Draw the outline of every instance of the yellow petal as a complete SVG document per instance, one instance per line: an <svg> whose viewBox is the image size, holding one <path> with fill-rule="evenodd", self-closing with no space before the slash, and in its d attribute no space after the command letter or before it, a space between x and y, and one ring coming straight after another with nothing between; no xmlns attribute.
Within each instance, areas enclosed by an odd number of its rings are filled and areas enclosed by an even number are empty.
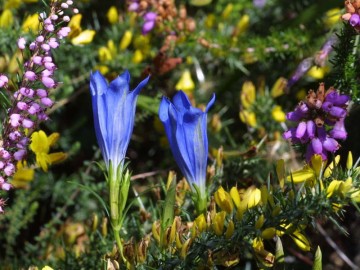
<svg viewBox="0 0 360 270"><path fill-rule="evenodd" d="M271 92L270 92L272 97L275 98L280 96L284 94L284 91L287 85L287 80L285 78L281 77L279 78L278 78L272 87Z"/></svg>
<svg viewBox="0 0 360 270"><path fill-rule="evenodd" d="M314 171L316 176L319 177L320 174L323 168L324 165L325 167L325 164L321 156L316 154L311 157L311 167L312 167Z"/></svg>
<svg viewBox="0 0 360 270"><path fill-rule="evenodd" d="M107 46L110 52L113 57L117 55L117 49L113 40L110 39L109 41L108 39Z"/></svg>
<svg viewBox="0 0 360 270"><path fill-rule="evenodd" d="M144 57L141 51L137 49L138 50L135 50L132 60L133 63L137 64L142 62L144 58Z"/></svg>
<svg viewBox="0 0 360 270"><path fill-rule="evenodd" d="M269 227L271 228L267 228L262 231L261 236L264 239L272 239L276 234L276 229L273 227Z"/></svg>
<svg viewBox="0 0 360 270"><path fill-rule="evenodd" d="M230 237L233 235L234 229L234 224L232 220L230 220L228 224L227 231L226 229L225 235L226 239L232 238Z"/></svg>
<svg viewBox="0 0 360 270"><path fill-rule="evenodd" d="M250 186L245 193L244 198L244 202L246 199L247 203L247 207L250 208L255 207L261 200L261 193L260 189L259 189L254 186Z"/></svg>
<svg viewBox="0 0 360 270"><path fill-rule="evenodd" d="M118 22L119 18L119 15L116 7L115 6L111 6L108 11L106 15L110 24L114 24Z"/></svg>
<svg viewBox="0 0 360 270"><path fill-rule="evenodd" d="M223 19L227 19L231 13L233 9L233 7L234 7L232 3L231 3L227 4L227 5L223 11L221 16L222 16Z"/></svg>
<svg viewBox="0 0 360 270"><path fill-rule="evenodd" d="M27 167L25 162L25 164L24 164L20 161L18 161L17 164L17 169L14 175L13 174L13 179L11 180L11 184L16 188L25 188L27 187L29 182L31 182L34 178L34 170Z"/></svg>
<svg viewBox="0 0 360 270"><path fill-rule="evenodd" d="M291 235L290 235L295 243L301 250L306 251L310 251L310 244L308 240L305 235L304 235L298 231L296 231Z"/></svg>
<svg viewBox="0 0 360 270"><path fill-rule="evenodd" d="M342 183L342 181L337 180L333 180L329 185L327 188L327 196L328 198L332 196L333 194L339 190L340 186Z"/></svg>
<svg viewBox="0 0 360 270"><path fill-rule="evenodd" d="M33 32L37 32L39 27L39 23L40 24L38 17L40 16L36 13L35 14L27 16L22 25L22 30L25 32L29 32L30 29Z"/></svg>
<svg viewBox="0 0 360 270"><path fill-rule="evenodd" d="M350 152L349 150L346 164L346 168L349 170L351 170L353 166L353 158L351 150Z"/></svg>
<svg viewBox="0 0 360 270"><path fill-rule="evenodd" d="M244 108L247 109L254 103L256 95L255 88L254 84L250 81L247 81L243 84L240 96L241 103Z"/></svg>
<svg viewBox="0 0 360 270"><path fill-rule="evenodd" d="M292 173L290 177L289 175L287 178L287 181L289 181L293 180L295 184L296 183L301 183L305 181L314 180L315 178L315 172L312 170L308 168L303 168L305 169L299 170L297 171Z"/></svg>
<svg viewBox="0 0 360 270"><path fill-rule="evenodd" d="M198 230L200 233L206 230L207 226L206 220L204 214L202 214L198 216L195 220L195 225Z"/></svg>
<svg viewBox="0 0 360 270"><path fill-rule="evenodd" d="M0 18L0 27L4 28L5 27L10 27L12 26L14 21L12 13L9 9L6 9L1 13Z"/></svg>
<svg viewBox="0 0 360 270"><path fill-rule="evenodd" d="M54 269L49 266L46 266L41 269L43 270L52 270Z"/></svg>
<svg viewBox="0 0 360 270"><path fill-rule="evenodd" d="M63 161L67 158L67 154L62 152L58 152L54 153L48 154L48 159L49 157L50 164L55 164Z"/></svg>
<svg viewBox="0 0 360 270"><path fill-rule="evenodd" d="M91 43L96 33L96 31L94 30L83 30L78 36L74 37L71 41L73 45L83 45Z"/></svg>
<svg viewBox="0 0 360 270"><path fill-rule="evenodd" d="M240 203L241 201L239 193L236 187L232 187L230 191L230 195L237 208L239 208L240 207Z"/></svg>
<svg viewBox="0 0 360 270"><path fill-rule="evenodd" d="M233 204L229 193L227 192L220 186L218 190L216 191L214 195L215 201L220 208L225 211L229 214L232 212L233 208Z"/></svg>
<svg viewBox="0 0 360 270"><path fill-rule="evenodd" d="M276 165L276 171L279 182L280 187L283 188L284 186L285 174L285 170L284 161L285 160L282 159L278 160L278 161Z"/></svg>
<svg viewBox="0 0 360 270"><path fill-rule="evenodd" d="M286 116L281 107L282 106L274 106L273 110L272 111L272 115L273 119L277 122L281 122L279 123L285 122L286 118Z"/></svg>
<svg viewBox="0 0 360 270"><path fill-rule="evenodd" d="M335 160L331 162L327 168L325 169L324 176L326 178L330 177L332 173L332 170L335 168L333 167L338 165L336 164L338 164L340 160L340 156L338 154L335 158Z"/></svg>
<svg viewBox="0 0 360 270"><path fill-rule="evenodd" d="M120 45L119 46L120 50L124 50L131 44L132 38L132 32L128 30L126 30L120 42Z"/></svg>
<svg viewBox="0 0 360 270"><path fill-rule="evenodd" d="M54 133L52 133L48 138L47 137L49 146L53 146L58 140L60 136L60 134L56 132Z"/></svg>
<svg viewBox="0 0 360 270"><path fill-rule="evenodd" d="M49 144L48 139L44 131L40 130L41 131L35 132L31 135L31 139L30 148L35 154L44 153L46 153L46 155L49 151Z"/></svg>
<svg viewBox="0 0 360 270"><path fill-rule="evenodd" d="M250 16L246 14L241 17L236 26L235 33L238 35L240 35L245 32L248 28L250 20Z"/></svg>
<svg viewBox="0 0 360 270"><path fill-rule="evenodd" d="M107 47L103 46L98 49L98 54L100 62L106 62L112 60L112 56L110 51Z"/></svg>
<svg viewBox="0 0 360 270"><path fill-rule="evenodd" d="M182 90L187 93L191 92L195 89L195 85L191 77L191 74L189 70L185 70L182 74L180 78L175 87L178 90Z"/></svg>
<svg viewBox="0 0 360 270"><path fill-rule="evenodd" d="M223 234L224 222L225 222L226 212L224 211L220 211L222 212L216 213L216 214L213 221L212 226L213 229L215 234L219 236Z"/></svg>
<svg viewBox="0 0 360 270"><path fill-rule="evenodd" d="M41 167L44 172L47 172L48 170L48 166L51 162L48 154L40 152L36 154L36 160L37 164Z"/></svg>

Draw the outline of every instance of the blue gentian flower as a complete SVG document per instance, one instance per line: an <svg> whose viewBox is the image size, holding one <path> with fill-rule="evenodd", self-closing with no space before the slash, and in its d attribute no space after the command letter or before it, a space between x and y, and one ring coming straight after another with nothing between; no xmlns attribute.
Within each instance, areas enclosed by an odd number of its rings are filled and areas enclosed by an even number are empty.
<svg viewBox="0 0 360 270"><path fill-rule="evenodd" d="M207 124L207 113L209 109L213 104L215 100L215 95L213 95L206 108L205 112L197 108L192 107L188 98L183 91L178 91L171 101L163 96L159 110L159 115L160 119L164 125L167 137L174 157L181 171L191 187L193 193L196 197L198 211L203 212L206 208L206 175L208 151Z"/></svg>
<svg viewBox="0 0 360 270"><path fill-rule="evenodd" d="M92 98L92 102L95 128L97 140L108 170L110 161L114 169L123 163L132 132L133 130L136 106L137 97L142 88L147 84L149 77L143 80L133 91L129 91L130 74L127 70L109 84L99 71L97 71L91 74L90 81L90 87Z"/></svg>

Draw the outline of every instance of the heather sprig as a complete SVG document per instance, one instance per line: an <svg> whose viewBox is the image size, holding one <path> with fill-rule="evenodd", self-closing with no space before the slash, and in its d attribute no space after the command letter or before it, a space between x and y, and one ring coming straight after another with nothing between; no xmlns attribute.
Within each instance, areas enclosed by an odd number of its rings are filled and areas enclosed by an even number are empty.
<svg viewBox="0 0 360 270"><path fill-rule="evenodd" d="M306 153L306 160L309 162L314 154L321 155L322 159L326 160L328 156L328 152L334 153L341 146L337 140L345 140L347 136L344 124L344 120L347 114L347 106L350 99L348 95L341 94L331 86L325 93L325 88L324 83L321 82L317 92L310 90L305 100L299 103L295 110L287 114L287 120L293 121L298 123L296 127L292 127L283 134L284 139L291 139L292 143L299 144L304 144L307 146Z"/></svg>
<svg viewBox="0 0 360 270"><path fill-rule="evenodd" d="M77 9L72 9L73 1L69 0L65 2L53 0L50 4L50 10L49 14L42 13L39 15L40 29L35 39L31 42L27 41L24 37L20 37L17 42L17 46L25 60L21 70L23 71L17 84L14 84L16 91L12 94L8 94L12 105L7 109L7 114L3 122L2 127L0 155L0 188L3 190L9 190L12 186L6 182L16 172L16 162L25 158L27 153L27 148L30 140L30 136L39 124L39 123L48 119L46 112L47 108L52 106L54 102L49 96L49 91L59 85L54 77L54 73L57 68L52 56L52 51L60 46L60 40L66 37L70 33L70 28L64 25L70 20L69 16L70 12L77 13ZM10 93L9 78L3 74L0 77L0 88L5 89L7 93Z"/></svg>

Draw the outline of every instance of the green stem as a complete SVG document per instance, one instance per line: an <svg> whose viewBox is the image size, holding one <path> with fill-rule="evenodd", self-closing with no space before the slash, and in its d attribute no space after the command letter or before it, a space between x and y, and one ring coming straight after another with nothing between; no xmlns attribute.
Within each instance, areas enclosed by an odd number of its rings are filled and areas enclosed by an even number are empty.
<svg viewBox="0 0 360 270"><path fill-rule="evenodd" d="M207 208L207 199L206 197L202 197L198 196L197 198L196 205L197 214L199 215L204 214L206 214Z"/></svg>
<svg viewBox="0 0 360 270"><path fill-rule="evenodd" d="M114 233L116 242L118 247L121 258L125 265L127 264L127 260L125 258L123 254L123 246L121 241L120 234L119 230L116 230L114 227L113 229Z"/></svg>

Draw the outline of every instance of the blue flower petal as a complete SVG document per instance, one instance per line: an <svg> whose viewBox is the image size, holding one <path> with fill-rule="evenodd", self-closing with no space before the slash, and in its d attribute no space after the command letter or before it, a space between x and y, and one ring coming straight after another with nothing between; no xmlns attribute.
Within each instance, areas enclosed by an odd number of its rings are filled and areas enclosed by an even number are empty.
<svg viewBox="0 0 360 270"><path fill-rule="evenodd" d="M144 80L138 85L134 91L129 92L129 87L130 75L127 70L108 85L104 77L98 72L91 74L90 83L90 87L92 95L92 99L94 116L94 122L97 139L107 166L108 168L110 159L113 165L116 167L123 162L131 136L133 130L136 106L137 95L144 86L148 82L148 78Z"/></svg>

